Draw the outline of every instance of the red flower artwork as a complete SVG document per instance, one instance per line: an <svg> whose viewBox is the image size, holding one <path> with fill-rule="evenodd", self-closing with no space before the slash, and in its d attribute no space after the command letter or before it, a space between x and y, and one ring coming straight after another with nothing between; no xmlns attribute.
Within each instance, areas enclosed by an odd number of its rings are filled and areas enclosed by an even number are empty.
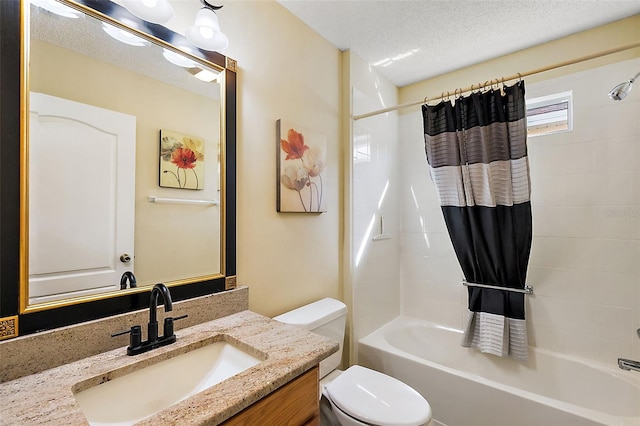
<svg viewBox="0 0 640 426"><path fill-rule="evenodd" d="M171 155L171 162L175 164L180 168L185 169L192 169L195 167L197 159L195 153L191 150L187 148L176 148Z"/></svg>
<svg viewBox="0 0 640 426"><path fill-rule="evenodd" d="M288 140L281 139L281 147L283 151L287 154L285 160L296 159L301 159L304 153L309 147L304 144L304 136L293 129L289 129L287 137Z"/></svg>

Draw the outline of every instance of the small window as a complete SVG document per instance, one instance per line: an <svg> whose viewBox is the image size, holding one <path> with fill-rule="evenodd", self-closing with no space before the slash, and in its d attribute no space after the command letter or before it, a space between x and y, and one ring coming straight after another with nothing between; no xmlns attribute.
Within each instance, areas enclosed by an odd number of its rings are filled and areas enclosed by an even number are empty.
<svg viewBox="0 0 640 426"><path fill-rule="evenodd" d="M565 92L531 99L526 101L527 126L528 136L539 136L554 133L572 131L572 91Z"/></svg>

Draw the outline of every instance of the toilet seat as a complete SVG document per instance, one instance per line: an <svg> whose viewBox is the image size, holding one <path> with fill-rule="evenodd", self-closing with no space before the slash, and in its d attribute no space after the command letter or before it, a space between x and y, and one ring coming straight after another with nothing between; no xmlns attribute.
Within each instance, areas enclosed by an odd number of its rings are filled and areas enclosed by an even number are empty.
<svg viewBox="0 0 640 426"><path fill-rule="evenodd" d="M430 421L432 413L428 402L416 391L406 384L392 377L358 365L354 365L346 370L325 387L326 395L335 406L345 414L365 424L384 426L414 426L423 425Z"/></svg>

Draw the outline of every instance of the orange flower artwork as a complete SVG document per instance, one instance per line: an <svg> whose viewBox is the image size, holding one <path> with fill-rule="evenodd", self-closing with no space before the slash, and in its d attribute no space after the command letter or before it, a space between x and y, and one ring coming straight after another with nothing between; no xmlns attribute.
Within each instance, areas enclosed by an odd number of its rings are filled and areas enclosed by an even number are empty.
<svg viewBox="0 0 640 426"><path fill-rule="evenodd" d="M178 168L187 169L193 169L196 165L196 157L193 151L187 148L177 148L171 155L171 162L177 165Z"/></svg>
<svg viewBox="0 0 640 426"><path fill-rule="evenodd" d="M287 154L284 160L296 159L300 159L303 157L304 153L309 147L304 144L304 136L293 129L288 129L287 139L281 139L281 147L283 151Z"/></svg>
<svg viewBox="0 0 640 426"><path fill-rule="evenodd" d="M160 130L160 186L164 187L184 189L204 189L204 140L195 137L183 135L177 132L165 130Z"/></svg>
<svg viewBox="0 0 640 426"><path fill-rule="evenodd" d="M278 119L276 124L278 145L277 168L277 212L298 212L317 213L326 212L326 198L324 181L326 181L326 139L324 135L304 130L297 126Z"/></svg>

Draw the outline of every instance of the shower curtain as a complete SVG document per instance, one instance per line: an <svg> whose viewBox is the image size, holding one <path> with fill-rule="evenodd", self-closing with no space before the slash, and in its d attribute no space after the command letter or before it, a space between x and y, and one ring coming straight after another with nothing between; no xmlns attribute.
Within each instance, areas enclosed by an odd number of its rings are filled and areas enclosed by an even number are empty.
<svg viewBox="0 0 640 426"><path fill-rule="evenodd" d="M512 86L486 92L478 92L455 100L455 105L446 100L435 106L423 105L423 114L426 154L431 176L436 186L447 228L457 257L467 282L510 288L524 288L532 236L529 168L526 144L526 115L524 82L520 81ZM526 360L528 352L523 293L468 286L468 318L462 342L463 346L476 348L483 352Z"/></svg>

